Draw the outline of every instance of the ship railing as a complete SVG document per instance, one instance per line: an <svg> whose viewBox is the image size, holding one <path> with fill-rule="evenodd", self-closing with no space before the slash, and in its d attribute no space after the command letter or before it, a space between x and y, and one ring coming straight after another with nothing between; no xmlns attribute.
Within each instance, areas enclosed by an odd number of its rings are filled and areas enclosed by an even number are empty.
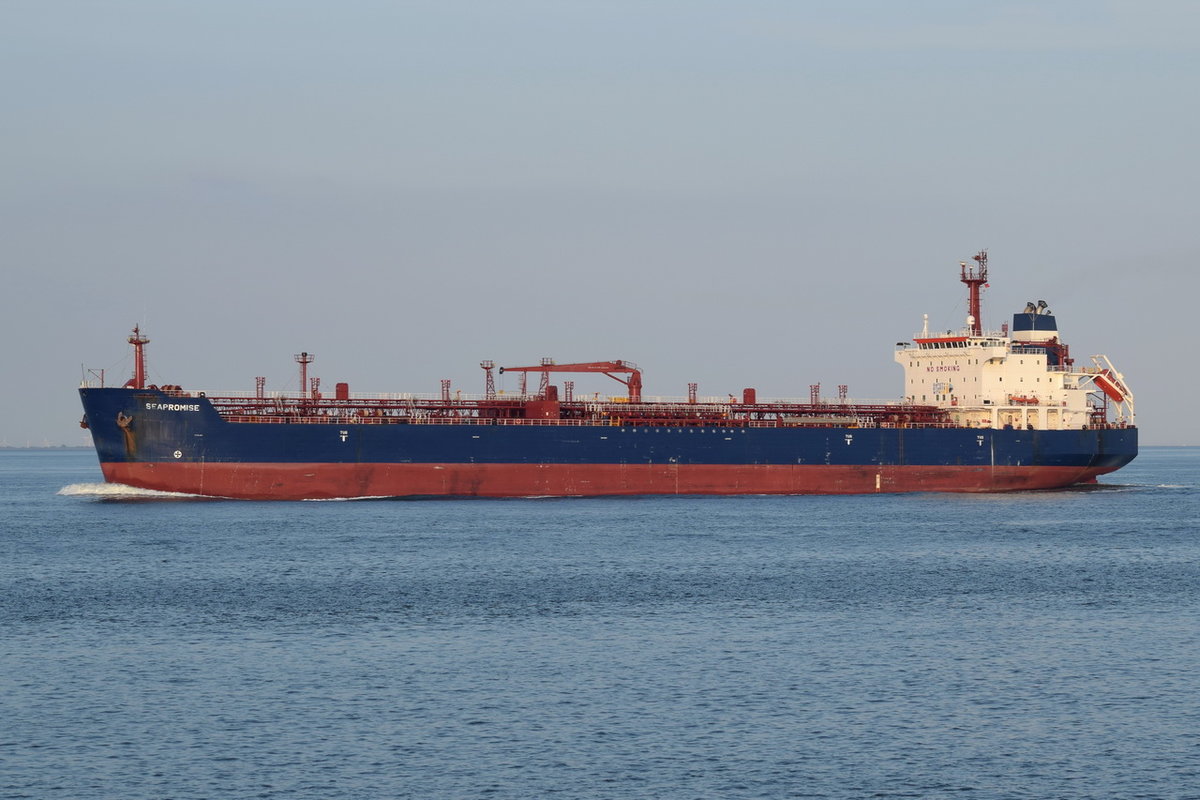
<svg viewBox="0 0 1200 800"><path fill-rule="evenodd" d="M342 404L359 402L380 403L403 403L407 402L436 403L445 402L443 395L435 393L374 393L352 392L346 400L337 400L333 395L323 392L319 400L314 401L310 395L301 395L296 392L267 392L261 395L253 391L202 391L182 390L180 396L204 396L216 403L222 401L252 401L298 403ZM579 404L600 405L606 408L651 405L659 407L676 406L687 409L743 405L742 398L731 395L698 397L694 403L682 396L655 396L643 395L640 403L630 403L627 397L619 396L575 393L571 401L559 400L565 404ZM467 393L454 390L450 395L449 402L477 403L495 401L519 403L537 399L535 395L508 394L498 393L493 399L481 394ZM845 398L821 397L820 403L827 404L867 406L896 405L906 401L894 399ZM811 397L760 397L753 404L758 405L811 405Z"/></svg>
<svg viewBox="0 0 1200 800"><path fill-rule="evenodd" d="M376 393L352 392L346 400L339 400L327 392L316 401L309 395L291 391L273 391L260 394L255 391L206 391L186 389L170 389L167 394L182 397L205 397L217 406L241 402L281 403L293 408L300 404L320 408L346 408L360 402L386 407L388 403L408 403L437 404L447 402L441 393ZM694 403L684 396L642 396L640 403L630 403L627 397L592 393L576 393L570 402L560 401L566 406L582 404L602 408L605 412L651 406L658 410L691 411L733 410L745 405L740 397L732 395L698 397ZM499 392L493 399L484 395L453 390L448 403L478 404L494 401L520 403L537 399L535 395ZM914 405L912 400L891 398L887 399L847 398L821 396L817 404L868 407ZM807 406L812 404L812 397L760 397L751 405ZM100 382L88 380L79 384L85 388L97 388ZM1079 372L1092 373L1100 371L1093 368L1081 368Z"/></svg>
<svg viewBox="0 0 1200 800"><path fill-rule="evenodd" d="M203 392L211 399L283 401L287 402L312 401L311 394L285 390L265 392L261 395L254 391L213 391ZM366 401L443 401L443 396L438 393L376 393L354 392L349 395L349 402L361 400ZM484 395L468 394L454 390L451 394L451 400L484 400ZM334 395L325 390L321 391L321 402L335 400ZM515 399L506 395L503 399Z"/></svg>
<svg viewBox="0 0 1200 800"><path fill-rule="evenodd" d="M969 326L956 329L929 330L914 333L911 338L915 343L915 339L940 339L948 337L966 337L973 340L996 340L998 344L1008 343L1009 339L1009 333L1003 330L993 330L983 331L979 334L974 334Z"/></svg>
<svg viewBox="0 0 1200 800"><path fill-rule="evenodd" d="M744 417L716 418L652 418L648 417L559 419L494 418L463 416L398 415L372 416L232 414L222 416L227 422L242 424L390 425L454 425L487 426L636 427L684 428L695 427L740 428L850 427L855 428L947 428L965 427L952 422L917 420L891 422L865 417L793 419L748 419Z"/></svg>
<svg viewBox="0 0 1200 800"><path fill-rule="evenodd" d="M222 418L233 423L272 424L372 425L395 425L399 424L422 425L530 426L585 426L608 425L608 420L576 419L547 419L501 418L406 415L384 416L290 415L229 415Z"/></svg>

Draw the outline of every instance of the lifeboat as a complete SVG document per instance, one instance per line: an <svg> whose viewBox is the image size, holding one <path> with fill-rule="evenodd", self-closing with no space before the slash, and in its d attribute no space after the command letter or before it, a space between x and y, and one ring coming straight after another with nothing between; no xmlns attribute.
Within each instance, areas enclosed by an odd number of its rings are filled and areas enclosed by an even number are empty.
<svg viewBox="0 0 1200 800"><path fill-rule="evenodd" d="M1109 370L1105 370L1095 377L1095 383L1109 398L1115 402L1121 402L1126 398L1118 383Z"/></svg>

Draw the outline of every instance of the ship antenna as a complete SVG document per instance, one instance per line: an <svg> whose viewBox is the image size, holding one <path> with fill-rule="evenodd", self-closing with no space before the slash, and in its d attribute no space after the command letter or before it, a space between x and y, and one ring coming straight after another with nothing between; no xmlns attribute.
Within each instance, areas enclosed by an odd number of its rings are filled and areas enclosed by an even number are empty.
<svg viewBox="0 0 1200 800"><path fill-rule="evenodd" d="M961 270L961 281L967 285L969 290L968 311L971 334L978 336L982 334L981 299L981 287L987 284L987 252L985 248L972 258L978 263L978 268L968 268L967 262L960 262Z"/></svg>
<svg viewBox="0 0 1200 800"><path fill-rule="evenodd" d="M133 378L131 382L133 389L144 389L146 376L144 346L150 341L148 337L141 335L139 326L135 325L132 332L127 341L135 348L135 369Z"/></svg>

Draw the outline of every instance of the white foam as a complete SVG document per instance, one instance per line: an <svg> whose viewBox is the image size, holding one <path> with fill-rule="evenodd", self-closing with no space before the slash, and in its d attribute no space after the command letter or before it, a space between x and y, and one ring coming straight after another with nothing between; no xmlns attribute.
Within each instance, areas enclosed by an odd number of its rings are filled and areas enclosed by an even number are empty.
<svg viewBox="0 0 1200 800"><path fill-rule="evenodd" d="M114 483L77 483L62 487L56 494L65 496L105 499L175 499L200 497L193 494L152 490Z"/></svg>
<svg viewBox="0 0 1200 800"><path fill-rule="evenodd" d="M319 498L303 498L302 502L345 502L369 500L385 500L392 499L392 496L386 495L381 495L377 496L363 496L341 497Z"/></svg>

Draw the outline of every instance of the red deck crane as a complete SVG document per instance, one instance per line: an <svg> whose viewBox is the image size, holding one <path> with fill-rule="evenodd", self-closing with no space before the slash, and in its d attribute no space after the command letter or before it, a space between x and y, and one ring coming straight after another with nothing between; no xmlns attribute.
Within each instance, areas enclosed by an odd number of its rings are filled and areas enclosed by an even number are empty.
<svg viewBox="0 0 1200 800"><path fill-rule="evenodd" d="M542 364L535 366L500 367L499 372L519 372L528 374L532 372L541 374L541 394L544 395L548 384L550 372L585 373L601 373L625 385L628 389L629 402L636 403L641 401L642 378L640 369L634 364L622 360L558 364L548 359L544 359ZM630 375L627 379L618 376L622 374Z"/></svg>

